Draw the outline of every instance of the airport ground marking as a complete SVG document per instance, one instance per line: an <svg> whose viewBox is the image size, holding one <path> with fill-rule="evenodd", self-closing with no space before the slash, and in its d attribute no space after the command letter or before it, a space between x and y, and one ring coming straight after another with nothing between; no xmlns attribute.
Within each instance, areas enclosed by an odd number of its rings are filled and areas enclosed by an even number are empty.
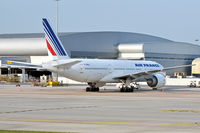
<svg viewBox="0 0 200 133"><path fill-rule="evenodd" d="M187 126L200 127L200 124L196 123L187 124L186 122L186 124L182 123L158 123L142 122L117 122L101 121L80 121L76 120L78 121L72 120L48 120L40 119L42 120L36 119L20 119L4 118L0 118L0 121L9 121L26 122L39 122L56 123L66 123L83 124L108 124L125 125L142 125L159 126Z"/></svg>
<svg viewBox="0 0 200 133"><path fill-rule="evenodd" d="M4 114L19 113L27 112L40 111L50 111L61 110L76 109L92 108L94 108L98 106L94 106L90 105L92 106L75 106L69 107L55 108L48 108L38 109L34 109L20 110L14 111L0 112L0 114Z"/></svg>
<svg viewBox="0 0 200 133"><path fill-rule="evenodd" d="M183 112L196 113L200 113L200 110L163 110L161 111L168 112Z"/></svg>

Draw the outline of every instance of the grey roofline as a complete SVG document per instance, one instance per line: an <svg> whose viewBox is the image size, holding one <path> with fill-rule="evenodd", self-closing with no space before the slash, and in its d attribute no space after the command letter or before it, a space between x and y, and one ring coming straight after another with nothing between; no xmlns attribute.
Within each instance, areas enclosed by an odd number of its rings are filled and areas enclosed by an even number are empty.
<svg viewBox="0 0 200 133"><path fill-rule="evenodd" d="M101 33L119 33L134 34L144 36L146 36L160 39L164 41L170 41L170 42L172 41L164 38L159 37L146 34L138 33L127 32L111 31L97 31L95 32L65 32L59 33L59 36L61 36L73 34L77 34L92 33L96 34ZM0 38L39 38L44 37L44 34L42 33L20 33L18 34L0 34Z"/></svg>
<svg viewBox="0 0 200 133"><path fill-rule="evenodd" d="M123 33L130 34L135 35L133 34L137 35L149 37L156 38L159 40L163 40L163 42L172 42L176 43L174 41L160 37L150 35L146 34L138 33L127 32L113 31L95 31L93 32L63 32L59 33L59 36L65 36L69 35L82 34L91 33L98 34L102 33L100 34L107 33ZM17 33L15 34L0 34L0 39L16 38L44 38L44 33L19 33L19 34ZM177 43L182 43L190 45L195 45L200 46L197 44L190 43L184 42L179 42ZM152 43L150 42L142 42L145 43Z"/></svg>

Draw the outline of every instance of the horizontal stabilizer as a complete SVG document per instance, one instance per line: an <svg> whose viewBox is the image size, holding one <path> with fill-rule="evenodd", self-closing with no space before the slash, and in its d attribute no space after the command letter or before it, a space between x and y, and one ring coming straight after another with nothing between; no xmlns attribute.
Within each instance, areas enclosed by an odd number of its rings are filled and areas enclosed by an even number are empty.
<svg viewBox="0 0 200 133"><path fill-rule="evenodd" d="M70 67L82 61L80 60L72 60L74 61L69 60L65 60L65 62L58 63L57 65L53 65L53 67Z"/></svg>

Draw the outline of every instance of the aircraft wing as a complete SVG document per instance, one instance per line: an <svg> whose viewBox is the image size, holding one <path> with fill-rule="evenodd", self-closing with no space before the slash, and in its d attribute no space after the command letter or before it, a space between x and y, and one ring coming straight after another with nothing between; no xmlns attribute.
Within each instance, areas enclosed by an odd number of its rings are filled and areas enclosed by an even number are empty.
<svg viewBox="0 0 200 133"><path fill-rule="evenodd" d="M1 68L16 68L23 69L21 68L32 69L38 69L38 70L42 69L42 67L34 66L26 66L22 65L24 66L20 65L4 65L0 67Z"/></svg>
<svg viewBox="0 0 200 133"><path fill-rule="evenodd" d="M158 69L147 71L142 72L134 73L127 74L115 77L112 79L128 79L126 78L130 77L134 79L136 79L142 76L144 76L144 77L152 74L158 72L164 72L168 70L180 68L189 67L194 66L194 63L193 65L189 64L191 65L184 65L171 67L167 67L162 69Z"/></svg>
<svg viewBox="0 0 200 133"><path fill-rule="evenodd" d="M0 68L25 68L29 69L27 68L32 69L38 69L38 70L42 69L42 65L39 65L25 62L11 61L7 61L7 64L3 64Z"/></svg>
<svg viewBox="0 0 200 133"><path fill-rule="evenodd" d="M120 79L121 81L121 79L125 80L129 77L130 77L134 79L136 79L142 76L147 76L157 72L160 72L162 70L154 70L150 71L147 71L135 73L132 73L128 74L115 77L112 79Z"/></svg>
<svg viewBox="0 0 200 133"><path fill-rule="evenodd" d="M194 66L197 64L191 64L189 65L184 65L171 67L167 67L163 69L161 70L164 71L165 71L173 69L181 68Z"/></svg>
<svg viewBox="0 0 200 133"><path fill-rule="evenodd" d="M49 65L47 66L46 64L45 66L29 63L25 62L11 61L7 61L7 64L4 65L0 67L1 68L23 68L36 69L41 71L42 70L46 70L48 69ZM77 60L69 61L71 60L67 61L69 60L62 62L57 61L59 62L56 62L56 64L51 66L51 65L49 66L54 67L71 67L71 66L76 64L82 61L81 60Z"/></svg>
<svg viewBox="0 0 200 133"><path fill-rule="evenodd" d="M31 65L38 66L38 64L35 64L26 62L12 61L9 60L8 59L7 64L11 65L11 64L15 65L14 64L27 65Z"/></svg>

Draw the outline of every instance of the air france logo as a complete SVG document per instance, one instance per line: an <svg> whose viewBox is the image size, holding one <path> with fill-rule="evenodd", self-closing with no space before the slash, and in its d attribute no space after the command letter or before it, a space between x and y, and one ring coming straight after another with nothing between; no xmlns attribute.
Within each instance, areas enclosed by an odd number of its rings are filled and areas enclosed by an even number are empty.
<svg viewBox="0 0 200 133"><path fill-rule="evenodd" d="M159 65L157 64L135 64L136 67L159 67Z"/></svg>

